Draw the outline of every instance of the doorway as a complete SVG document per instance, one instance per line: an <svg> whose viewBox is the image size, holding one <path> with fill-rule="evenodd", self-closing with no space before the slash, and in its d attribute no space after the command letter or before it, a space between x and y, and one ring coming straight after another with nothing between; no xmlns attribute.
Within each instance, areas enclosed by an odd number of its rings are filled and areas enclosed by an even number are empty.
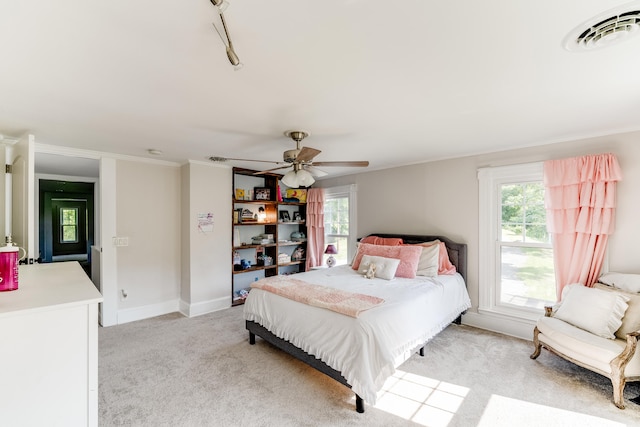
<svg viewBox="0 0 640 427"><path fill-rule="evenodd" d="M91 277L91 247L94 242L94 183L86 182L75 182L39 179L39 204L40 228L39 232L40 262L44 263L73 260L79 262L89 277Z"/></svg>

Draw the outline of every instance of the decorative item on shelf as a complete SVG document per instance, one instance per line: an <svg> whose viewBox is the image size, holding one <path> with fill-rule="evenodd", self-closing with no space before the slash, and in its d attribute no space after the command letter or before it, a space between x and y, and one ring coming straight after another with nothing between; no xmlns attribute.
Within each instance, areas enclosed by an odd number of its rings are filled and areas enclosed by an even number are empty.
<svg viewBox="0 0 640 427"><path fill-rule="evenodd" d="M266 213L264 207L259 207L257 215L257 218L259 222L265 222L266 220Z"/></svg>
<svg viewBox="0 0 640 427"><path fill-rule="evenodd" d="M301 222L304 220L302 220L300 212L294 212L293 215L293 221Z"/></svg>
<svg viewBox="0 0 640 427"><path fill-rule="evenodd" d="M291 262L291 258L288 254L284 253L279 253L278 256L278 263L279 265L286 264Z"/></svg>
<svg viewBox="0 0 640 427"><path fill-rule="evenodd" d="M242 216L243 210L241 209L234 209L234 223L241 223L242 221ZM236 218L237 216L237 220L236 222Z"/></svg>
<svg viewBox="0 0 640 427"><path fill-rule="evenodd" d="M242 258L240 263L242 271L243 270L249 269L251 268L251 264L249 260L243 259Z"/></svg>
<svg viewBox="0 0 640 427"><path fill-rule="evenodd" d="M302 242L306 240L306 237L304 233L299 231L295 231L291 233L290 237L292 241L297 242Z"/></svg>
<svg viewBox="0 0 640 427"><path fill-rule="evenodd" d="M261 187L255 187L254 190L254 196L255 200L270 200L271 195L270 190L269 188Z"/></svg>
<svg viewBox="0 0 640 427"><path fill-rule="evenodd" d="M326 263L329 268L333 267L336 263L336 259L332 256L338 253L337 249L334 244L329 244L326 249L324 253L329 255L329 256L326 261Z"/></svg>
<svg viewBox="0 0 640 427"><path fill-rule="evenodd" d="M290 217L289 212L285 210L281 210L279 213L280 221L285 222L290 222Z"/></svg>
<svg viewBox="0 0 640 427"><path fill-rule="evenodd" d="M279 180L277 184L276 183L277 189L276 187L277 197L277 201L279 202L283 202L282 192Z"/></svg>
<svg viewBox="0 0 640 427"><path fill-rule="evenodd" d="M236 295L238 300L244 300L248 297L250 290L251 289L242 289L235 293L237 294Z"/></svg>
<svg viewBox="0 0 640 427"><path fill-rule="evenodd" d="M235 199L238 200L244 200L245 195L245 191L246 190L237 188L236 190L235 188Z"/></svg>
<svg viewBox="0 0 640 427"><path fill-rule="evenodd" d="M263 234L260 235L252 237L252 244L255 245L263 245L275 243L273 237L269 238L267 237Z"/></svg>
<svg viewBox="0 0 640 427"><path fill-rule="evenodd" d="M240 265L241 261L240 255L238 251L234 251L233 254L233 264L236 265Z"/></svg>
<svg viewBox="0 0 640 427"><path fill-rule="evenodd" d="M246 208L242 210L241 218L241 222L245 223L246 222L257 222L257 214L255 214L250 210Z"/></svg>
<svg viewBox="0 0 640 427"><path fill-rule="evenodd" d="M307 189L289 188L288 190L287 188L284 202L293 202L306 203L307 197Z"/></svg>
<svg viewBox="0 0 640 427"><path fill-rule="evenodd" d="M257 265L260 266L269 266L273 265L273 258L265 254L262 254L257 257Z"/></svg>
<svg viewBox="0 0 640 427"><path fill-rule="evenodd" d="M291 257L292 260L295 261L300 261L304 259L304 249L302 248L297 248L293 253Z"/></svg>

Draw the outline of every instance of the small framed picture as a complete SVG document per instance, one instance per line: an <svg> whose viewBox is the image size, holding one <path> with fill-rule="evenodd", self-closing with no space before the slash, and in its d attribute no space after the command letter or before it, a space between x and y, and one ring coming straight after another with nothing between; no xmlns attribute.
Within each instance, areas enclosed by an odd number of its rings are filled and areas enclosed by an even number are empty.
<svg viewBox="0 0 640 427"><path fill-rule="evenodd" d="M236 189L235 190L235 199L238 200L243 200L245 197L245 193L244 189L238 189L240 188Z"/></svg>
<svg viewBox="0 0 640 427"><path fill-rule="evenodd" d="M270 188L259 187L255 187L254 190L254 199L257 200L270 200Z"/></svg>
<svg viewBox="0 0 640 427"><path fill-rule="evenodd" d="M283 222L289 222L291 221L290 217L289 212L285 210L281 210L279 213L280 220Z"/></svg>
<svg viewBox="0 0 640 427"><path fill-rule="evenodd" d="M294 212L293 215L293 221L301 221L302 219L300 213L301 212Z"/></svg>

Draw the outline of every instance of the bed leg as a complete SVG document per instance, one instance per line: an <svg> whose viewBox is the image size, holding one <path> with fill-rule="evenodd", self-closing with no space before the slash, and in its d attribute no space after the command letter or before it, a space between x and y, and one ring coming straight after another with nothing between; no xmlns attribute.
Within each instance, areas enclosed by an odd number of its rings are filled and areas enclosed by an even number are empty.
<svg viewBox="0 0 640 427"><path fill-rule="evenodd" d="M249 341L250 345L254 345L256 341L255 336L255 334L251 332L249 332Z"/></svg>
<svg viewBox="0 0 640 427"><path fill-rule="evenodd" d="M457 325L461 325L462 321L462 314L458 316L454 321L455 324Z"/></svg>
<svg viewBox="0 0 640 427"><path fill-rule="evenodd" d="M424 357L425 351L424 353L425 348L424 346L420 348L419 353L420 356Z"/></svg>
<svg viewBox="0 0 640 427"><path fill-rule="evenodd" d="M356 399L356 411L359 413L363 413L365 412L364 403L363 399L357 394L355 395Z"/></svg>

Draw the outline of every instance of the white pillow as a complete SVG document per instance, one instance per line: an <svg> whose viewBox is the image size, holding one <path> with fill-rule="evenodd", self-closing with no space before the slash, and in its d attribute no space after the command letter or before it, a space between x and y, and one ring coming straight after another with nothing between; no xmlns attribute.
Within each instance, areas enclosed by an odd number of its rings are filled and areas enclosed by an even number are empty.
<svg viewBox="0 0 640 427"><path fill-rule="evenodd" d="M615 339L615 332L620 328L624 314L628 307L629 298L621 294L609 292L599 289L587 287L578 283L565 286L563 291L561 304L553 316L559 319L604 338Z"/></svg>
<svg viewBox="0 0 640 427"><path fill-rule="evenodd" d="M598 280L600 282L613 287L629 292L636 293L640 293L640 274L630 274L622 273L610 272L602 275Z"/></svg>
<svg viewBox="0 0 640 427"><path fill-rule="evenodd" d="M371 263L375 263L376 265L375 277L390 280L394 277L400 262L399 259L380 257L381 256L363 255L360 265L358 269L358 273L365 274Z"/></svg>
<svg viewBox="0 0 640 427"><path fill-rule="evenodd" d="M419 244L423 247L420 257L416 274L418 276L434 277L438 275L439 261L440 242L437 240L428 244Z"/></svg>

